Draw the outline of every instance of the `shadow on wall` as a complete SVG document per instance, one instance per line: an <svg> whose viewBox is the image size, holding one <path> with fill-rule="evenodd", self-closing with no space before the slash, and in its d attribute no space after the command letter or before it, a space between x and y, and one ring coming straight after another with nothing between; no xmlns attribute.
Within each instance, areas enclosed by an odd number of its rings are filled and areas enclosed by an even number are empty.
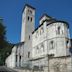
<svg viewBox="0 0 72 72"><path fill-rule="evenodd" d="M72 45L71 48L69 50L72 56Z"/></svg>
<svg viewBox="0 0 72 72"><path fill-rule="evenodd" d="M69 50L72 56L72 38L71 40L71 46Z"/></svg>

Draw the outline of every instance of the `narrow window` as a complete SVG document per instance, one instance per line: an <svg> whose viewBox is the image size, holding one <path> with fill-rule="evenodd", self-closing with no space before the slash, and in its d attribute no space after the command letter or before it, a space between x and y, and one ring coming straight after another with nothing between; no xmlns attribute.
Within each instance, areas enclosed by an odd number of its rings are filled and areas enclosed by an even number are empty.
<svg viewBox="0 0 72 72"><path fill-rule="evenodd" d="M16 68L17 66L17 62L18 58L17 60L18 55L16 55Z"/></svg>
<svg viewBox="0 0 72 72"><path fill-rule="evenodd" d="M69 46L69 41L67 39L66 44L67 49Z"/></svg>
<svg viewBox="0 0 72 72"><path fill-rule="evenodd" d="M28 11L29 13L29 8Z"/></svg>
<svg viewBox="0 0 72 72"><path fill-rule="evenodd" d="M21 61L21 57L20 55L20 59Z"/></svg>
<svg viewBox="0 0 72 72"><path fill-rule="evenodd" d="M31 15L32 13L32 11L30 10Z"/></svg>
<svg viewBox="0 0 72 72"><path fill-rule="evenodd" d="M29 41L30 39L30 34L29 36Z"/></svg>
<svg viewBox="0 0 72 72"><path fill-rule="evenodd" d="M31 18L31 23L32 21L32 16Z"/></svg>
<svg viewBox="0 0 72 72"><path fill-rule="evenodd" d="M17 61L17 54L16 56L16 63Z"/></svg>
<svg viewBox="0 0 72 72"><path fill-rule="evenodd" d="M19 61L21 66L21 56L19 56Z"/></svg>
<svg viewBox="0 0 72 72"><path fill-rule="evenodd" d="M29 15L28 17L28 22L29 20Z"/></svg>
<svg viewBox="0 0 72 72"><path fill-rule="evenodd" d="M30 58L30 52L28 52L28 58Z"/></svg>
<svg viewBox="0 0 72 72"><path fill-rule="evenodd" d="M18 50L18 45L16 49L16 55Z"/></svg>
<svg viewBox="0 0 72 72"><path fill-rule="evenodd" d="M58 28L58 34L60 34L60 25Z"/></svg>
<svg viewBox="0 0 72 72"><path fill-rule="evenodd" d="M50 49L53 49L54 47L54 42L52 40L50 43Z"/></svg>

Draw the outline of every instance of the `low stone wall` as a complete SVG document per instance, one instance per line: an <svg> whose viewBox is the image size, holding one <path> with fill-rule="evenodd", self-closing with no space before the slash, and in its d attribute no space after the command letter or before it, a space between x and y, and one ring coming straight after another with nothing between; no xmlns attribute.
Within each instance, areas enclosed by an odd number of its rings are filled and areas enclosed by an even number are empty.
<svg viewBox="0 0 72 72"><path fill-rule="evenodd" d="M49 63L45 65L47 66L44 66L42 71L38 70L37 71L35 70L21 69L22 68L18 69L14 69L18 72L72 72L72 60L70 56L65 56L67 57L50 57L47 62Z"/></svg>
<svg viewBox="0 0 72 72"><path fill-rule="evenodd" d="M53 58L49 59L49 72L72 72L72 68L71 57L69 56L67 57L63 57Z"/></svg>

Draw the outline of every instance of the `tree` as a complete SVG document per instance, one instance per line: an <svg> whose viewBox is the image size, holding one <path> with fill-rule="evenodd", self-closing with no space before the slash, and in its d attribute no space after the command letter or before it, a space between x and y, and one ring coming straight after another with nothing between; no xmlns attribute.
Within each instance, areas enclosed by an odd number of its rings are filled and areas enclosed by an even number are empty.
<svg viewBox="0 0 72 72"><path fill-rule="evenodd" d="M11 53L12 48L14 44L9 43L6 39L6 28L3 24L3 19L0 19L0 65L4 65L5 64L5 60L7 56Z"/></svg>
<svg viewBox="0 0 72 72"><path fill-rule="evenodd" d="M6 33L6 28L3 24L3 20L1 18L0 21L0 49L4 48L5 47L7 43L6 40L6 35L5 37Z"/></svg>

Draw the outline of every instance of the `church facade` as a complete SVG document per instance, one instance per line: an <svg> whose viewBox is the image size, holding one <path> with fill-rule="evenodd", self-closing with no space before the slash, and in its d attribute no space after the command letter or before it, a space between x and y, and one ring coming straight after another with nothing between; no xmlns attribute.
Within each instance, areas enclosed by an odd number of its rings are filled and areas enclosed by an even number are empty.
<svg viewBox="0 0 72 72"><path fill-rule="evenodd" d="M11 55L6 59L6 63L7 67L14 68L21 68L31 70L42 72L70 72L72 71L71 68L72 64L71 66L71 54L69 50L70 50L71 46L70 40L69 25L67 22L58 20L51 17L46 14L42 14L44 15L40 18L39 25L36 29L34 28L35 22L35 8L27 4L26 4L22 12L22 21L21 38L21 42L17 44L13 47Z"/></svg>

